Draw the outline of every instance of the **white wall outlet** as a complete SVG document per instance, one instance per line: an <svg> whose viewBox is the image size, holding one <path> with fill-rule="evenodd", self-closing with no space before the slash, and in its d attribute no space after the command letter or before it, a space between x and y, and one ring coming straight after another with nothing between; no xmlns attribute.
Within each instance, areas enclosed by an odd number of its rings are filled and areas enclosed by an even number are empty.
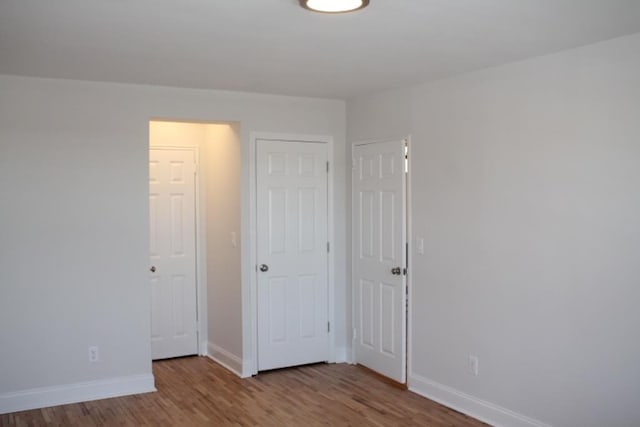
<svg viewBox="0 0 640 427"><path fill-rule="evenodd" d="M90 346L88 350L89 354L89 362L93 363L98 362L99 358L99 351L97 346Z"/></svg>
<svg viewBox="0 0 640 427"><path fill-rule="evenodd" d="M471 355L469 356L468 365L469 371L472 375L477 376L479 375L479 360L477 356Z"/></svg>
<svg viewBox="0 0 640 427"><path fill-rule="evenodd" d="M423 255L424 253L424 238L420 237L416 238L416 249L417 253Z"/></svg>

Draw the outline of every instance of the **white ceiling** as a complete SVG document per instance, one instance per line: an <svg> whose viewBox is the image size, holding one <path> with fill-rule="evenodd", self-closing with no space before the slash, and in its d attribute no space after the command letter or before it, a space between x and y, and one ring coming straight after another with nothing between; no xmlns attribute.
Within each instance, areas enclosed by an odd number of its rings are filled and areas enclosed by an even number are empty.
<svg viewBox="0 0 640 427"><path fill-rule="evenodd" d="M0 74L6 74L285 94L342 98L393 88L554 52L640 31L640 0L373 0L367 9L353 14L337 15L314 14L299 7L298 0L0 0Z"/></svg>

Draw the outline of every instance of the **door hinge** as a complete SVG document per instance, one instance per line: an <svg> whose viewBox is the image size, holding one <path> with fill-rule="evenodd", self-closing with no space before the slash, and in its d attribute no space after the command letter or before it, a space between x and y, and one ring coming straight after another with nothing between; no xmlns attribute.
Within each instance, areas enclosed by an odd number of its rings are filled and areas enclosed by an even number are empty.
<svg viewBox="0 0 640 427"><path fill-rule="evenodd" d="M408 286L405 286L405 312L408 313L409 311L409 291Z"/></svg>
<svg viewBox="0 0 640 427"><path fill-rule="evenodd" d="M330 251L330 242L327 242L327 253L331 252Z"/></svg>
<svg viewBox="0 0 640 427"><path fill-rule="evenodd" d="M404 267L402 271L404 276L406 276L407 272L407 269L405 268Z"/></svg>
<svg viewBox="0 0 640 427"><path fill-rule="evenodd" d="M408 142L406 138L404 141L404 172L407 173L408 173L409 164L408 153Z"/></svg>
<svg viewBox="0 0 640 427"><path fill-rule="evenodd" d="M327 331L329 334L330 330L330 322L327 322Z"/></svg>
<svg viewBox="0 0 640 427"><path fill-rule="evenodd" d="M326 165L326 170L328 174L330 169L329 163L327 160Z"/></svg>

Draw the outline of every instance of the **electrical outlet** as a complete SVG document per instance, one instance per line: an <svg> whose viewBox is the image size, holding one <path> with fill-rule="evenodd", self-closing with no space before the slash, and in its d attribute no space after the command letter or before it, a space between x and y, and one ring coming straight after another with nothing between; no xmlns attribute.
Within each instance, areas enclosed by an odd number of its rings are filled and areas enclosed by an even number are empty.
<svg viewBox="0 0 640 427"><path fill-rule="evenodd" d="M89 354L89 362L93 363L98 362L99 358L99 351L97 346L90 346L88 350Z"/></svg>
<svg viewBox="0 0 640 427"><path fill-rule="evenodd" d="M420 237L416 238L416 250L418 254L423 255L424 253L424 238Z"/></svg>
<svg viewBox="0 0 640 427"><path fill-rule="evenodd" d="M479 375L479 360L477 356L471 355L470 355L468 360L469 364L468 366L469 370L469 371L472 375L477 376Z"/></svg>
<svg viewBox="0 0 640 427"><path fill-rule="evenodd" d="M236 232L232 231L233 232L230 232L231 243L232 247L236 248L237 246L237 237Z"/></svg>

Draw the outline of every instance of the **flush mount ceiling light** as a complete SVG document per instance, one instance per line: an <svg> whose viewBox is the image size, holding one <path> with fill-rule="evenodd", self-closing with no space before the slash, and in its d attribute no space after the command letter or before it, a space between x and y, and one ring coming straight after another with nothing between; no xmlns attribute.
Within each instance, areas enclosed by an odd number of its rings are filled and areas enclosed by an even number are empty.
<svg viewBox="0 0 640 427"><path fill-rule="evenodd" d="M364 8L369 4L369 0L299 0L302 7L309 10L326 13L341 13L355 11Z"/></svg>

